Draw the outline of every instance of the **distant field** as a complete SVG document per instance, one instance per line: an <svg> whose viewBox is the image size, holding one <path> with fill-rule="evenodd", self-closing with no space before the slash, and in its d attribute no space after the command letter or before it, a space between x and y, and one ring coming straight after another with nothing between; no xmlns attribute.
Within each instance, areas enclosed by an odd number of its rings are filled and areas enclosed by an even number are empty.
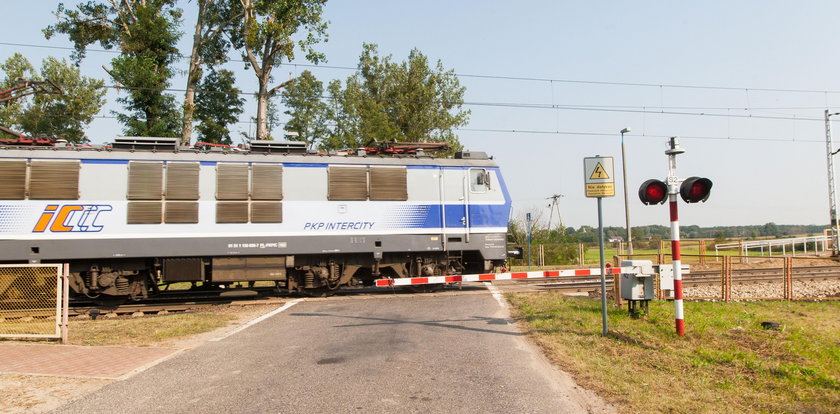
<svg viewBox="0 0 840 414"><path fill-rule="evenodd" d="M838 412L840 398L840 302L814 303L766 302L732 303L687 302L685 306L687 335L681 338L674 334L673 304L669 302L650 302L650 316L642 319L631 319L625 309L609 308L610 336L601 337L600 301L581 298L568 298L558 294L508 294L516 315L523 323L528 333L561 368L572 373L580 384L621 405L625 412ZM781 322L781 331L765 330L759 325L763 321Z"/></svg>
<svg viewBox="0 0 840 414"><path fill-rule="evenodd" d="M573 252L577 252L577 244L544 244L544 248L546 252L546 266L567 265L574 265L578 263L577 253L572 253L572 257L558 263L552 252L564 248ZM701 262L699 245L694 241L690 240L681 245L681 253L683 257L683 262L689 264ZM599 246L588 245L585 249L584 256L584 263L587 267L600 262ZM645 249L635 248L633 259L657 261L658 249ZM605 246L605 259L607 263L612 263L615 256L628 257L626 250L618 250L613 242ZM538 265L539 245L534 243L531 250L531 259L532 267ZM527 267L527 246L522 260L511 260L512 265L518 269L524 266ZM707 245L704 261L714 260L715 251L713 247ZM740 252L736 250L719 250L719 256L739 256ZM671 253L669 243L662 251L663 261L670 262ZM762 257L761 251L750 251L749 256ZM782 257L780 252L774 252L774 257ZM799 251L798 256L805 256L804 252ZM765 252L764 257L770 257L769 253Z"/></svg>

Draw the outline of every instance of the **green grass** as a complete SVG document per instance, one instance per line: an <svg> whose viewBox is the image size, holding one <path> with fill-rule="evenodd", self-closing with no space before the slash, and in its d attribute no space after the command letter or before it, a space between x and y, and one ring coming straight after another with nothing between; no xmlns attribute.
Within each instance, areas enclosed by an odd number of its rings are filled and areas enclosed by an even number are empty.
<svg viewBox="0 0 840 414"><path fill-rule="evenodd" d="M70 344L96 346L145 346L154 345L167 340L183 338L193 335L211 331L224 326L237 317L233 315L208 312L199 313L184 313L156 316L146 316L142 318L133 318L123 317L115 319L100 318L96 320L71 320L68 328Z"/></svg>
<svg viewBox="0 0 840 414"><path fill-rule="evenodd" d="M675 336L673 303L668 302L651 302L649 316L639 319L630 318L626 309L609 308L610 335L601 337L600 301L547 294L509 294L508 298L530 335L561 368L571 372L580 384L621 405L625 412L840 412L840 302L815 303L765 302L733 303L685 302L687 333L685 337ZM780 331L764 330L761 321L778 321L783 326Z"/></svg>

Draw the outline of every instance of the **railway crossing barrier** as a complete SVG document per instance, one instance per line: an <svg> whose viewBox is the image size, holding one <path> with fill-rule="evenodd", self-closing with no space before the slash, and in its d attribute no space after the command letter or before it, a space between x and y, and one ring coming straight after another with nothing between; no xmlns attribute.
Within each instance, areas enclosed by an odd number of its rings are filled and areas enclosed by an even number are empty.
<svg viewBox="0 0 840 414"><path fill-rule="evenodd" d="M470 282L477 282L501 280L519 280L581 276L600 276L601 270L597 268L595 269L575 269L517 272L493 273L483 274L461 275L436 276L405 278L391 278L379 279L375 281L375 285L379 287L398 286L406 286ZM605 273L614 275L633 271L633 267L608 268Z"/></svg>
<svg viewBox="0 0 840 414"><path fill-rule="evenodd" d="M68 310L69 290L67 280L68 271L67 265L57 264L2 264L0 268L0 338L47 338L67 340Z"/></svg>

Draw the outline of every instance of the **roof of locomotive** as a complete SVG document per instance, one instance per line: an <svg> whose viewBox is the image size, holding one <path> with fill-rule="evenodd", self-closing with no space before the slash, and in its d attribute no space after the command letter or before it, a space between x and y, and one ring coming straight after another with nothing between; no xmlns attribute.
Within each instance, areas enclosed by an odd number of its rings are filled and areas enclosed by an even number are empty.
<svg viewBox="0 0 840 414"><path fill-rule="evenodd" d="M312 164L399 165L454 166L497 166L497 162L481 153L467 153L465 158L443 158L430 155L384 154L365 154L364 151L349 153L301 153L209 150L187 147L183 147L172 150L137 150L114 148L103 146L0 146L0 158L77 159L139 161L182 161L205 162L270 162ZM481 154L472 159L469 154Z"/></svg>

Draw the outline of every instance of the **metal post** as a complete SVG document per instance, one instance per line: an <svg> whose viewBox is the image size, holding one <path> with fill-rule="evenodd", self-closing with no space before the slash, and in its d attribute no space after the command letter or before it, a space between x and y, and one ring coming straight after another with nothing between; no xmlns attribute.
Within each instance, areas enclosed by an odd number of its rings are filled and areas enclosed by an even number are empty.
<svg viewBox="0 0 840 414"><path fill-rule="evenodd" d="M825 113L826 147L827 155L828 182L830 209L830 231L832 247L832 256L837 256L840 251L840 240L837 239L840 237L840 228L837 219L837 204L834 177L833 154L834 156L830 124L830 116L840 114L840 113L830 113L826 108Z"/></svg>
<svg viewBox="0 0 840 414"><path fill-rule="evenodd" d="M528 270L532 269L531 268L531 213L526 213L527 229L527 234L528 256Z"/></svg>
<svg viewBox="0 0 840 414"><path fill-rule="evenodd" d="M620 131L621 135L621 143L622 161L623 177L624 195L625 211L626 227L628 251L628 255L633 255L632 235L630 223L629 200L628 195L626 159L624 139L624 134L630 132L630 128L625 128Z"/></svg>
<svg viewBox="0 0 840 414"><path fill-rule="evenodd" d="M68 341L69 319L69 263L64 263L62 271L62 307L61 330L61 343L65 345Z"/></svg>
<svg viewBox="0 0 840 414"><path fill-rule="evenodd" d="M677 195L679 192L679 180L676 174L676 156L686 151L679 146L678 137L673 137L669 140L670 148L665 152L669 159L669 172L667 177L667 181L669 192L669 198L671 229L672 251L672 260L674 280L675 328L676 326L676 333L680 336L684 336L685 332L685 326L683 310L683 298L680 249L680 239L677 200Z"/></svg>
<svg viewBox="0 0 840 414"><path fill-rule="evenodd" d="M605 276L606 270L605 264L604 243L604 235L602 219L602 197L597 197L598 216L599 234L599 250L600 254L601 286L602 324L602 335L606 337L608 333L607 320L607 311L606 288Z"/></svg>

